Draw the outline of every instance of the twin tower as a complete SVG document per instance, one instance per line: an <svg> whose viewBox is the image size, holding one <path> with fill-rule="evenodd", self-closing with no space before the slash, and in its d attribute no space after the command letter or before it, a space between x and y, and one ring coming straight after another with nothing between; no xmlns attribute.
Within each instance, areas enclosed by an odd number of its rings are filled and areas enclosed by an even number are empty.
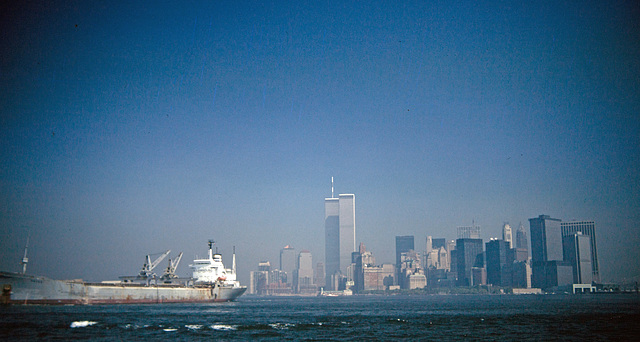
<svg viewBox="0 0 640 342"><path fill-rule="evenodd" d="M332 179L332 194L331 198L325 198L325 266L326 282L327 288L333 290L337 289L337 285L340 275L346 275L348 266L352 263L352 254L356 249L355 226L355 194L339 194L337 198L333 196L333 177Z"/></svg>

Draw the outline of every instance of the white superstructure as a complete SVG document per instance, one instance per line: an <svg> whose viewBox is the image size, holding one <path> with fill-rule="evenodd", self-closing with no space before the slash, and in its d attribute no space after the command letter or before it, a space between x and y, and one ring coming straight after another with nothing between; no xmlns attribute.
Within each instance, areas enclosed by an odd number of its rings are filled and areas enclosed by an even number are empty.
<svg viewBox="0 0 640 342"><path fill-rule="evenodd" d="M220 283L228 286L230 285L236 287L240 284L236 281L235 258L235 251L233 255L233 264L231 269L226 269L223 263L221 254L213 253L213 247L214 241L210 240L209 241L208 259L197 259L189 266L193 272L192 278L193 278L195 284L201 284Z"/></svg>

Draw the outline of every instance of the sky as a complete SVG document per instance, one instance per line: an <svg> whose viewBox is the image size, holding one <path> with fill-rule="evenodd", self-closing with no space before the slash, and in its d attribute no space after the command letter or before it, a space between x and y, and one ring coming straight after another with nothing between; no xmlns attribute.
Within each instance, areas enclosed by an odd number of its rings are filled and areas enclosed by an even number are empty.
<svg viewBox="0 0 640 342"><path fill-rule="evenodd" d="M324 198L331 196L331 180L334 176L336 193L354 193L356 202L356 243L363 242L380 263L393 263L396 235L415 235L416 249L422 250L427 235L456 239L456 226L480 225L483 238L500 237L503 223L529 228L528 219L543 214L564 220L595 220L602 281L640 280L640 7L636 1L491 1L487 2L417 1L330 1L293 3L288 1L168 1L150 5L144 2L22 1L0 6L0 270L17 271L29 237L29 273L60 279L106 280L138 273L146 254L166 251L185 252L177 274L188 275L189 261L206 255L207 239L213 239L228 265L235 245L240 281L246 283L260 260L278 266L280 249L286 245L311 251L315 262L324 262Z"/></svg>

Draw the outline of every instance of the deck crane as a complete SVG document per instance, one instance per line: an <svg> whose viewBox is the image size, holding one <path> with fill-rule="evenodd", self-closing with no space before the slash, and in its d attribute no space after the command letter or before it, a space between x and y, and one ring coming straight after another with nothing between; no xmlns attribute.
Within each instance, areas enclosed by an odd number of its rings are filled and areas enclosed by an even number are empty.
<svg viewBox="0 0 640 342"><path fill-rule="evenodd" d="M175 272L180 261L184 253L180 252L176 259L169 259L169 264L167 268L161 278L166 279L177 278L177 276Z"/></svg>
<svg viewBox="0 0 640 342"><path fill-rule="evenodd" d="M146 278L154 277L155 275L156 274L152 273L153 269L158 266L159 263L167 256L168 256L171 251L167 249L167 251L163 253L156 259L152 262L151 259L151 255L147 255L146 257L146 261L141 270L139 274L139 277Z"/></svg>

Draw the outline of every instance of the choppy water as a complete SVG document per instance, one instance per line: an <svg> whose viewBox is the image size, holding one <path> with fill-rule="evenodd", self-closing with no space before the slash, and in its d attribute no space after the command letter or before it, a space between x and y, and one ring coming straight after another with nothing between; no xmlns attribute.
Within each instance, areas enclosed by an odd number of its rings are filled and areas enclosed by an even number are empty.
<svg viewBox="0 0 640 342"><path fill-rule="evenodd" d="M368 296L305 298L265 298L244 296L232 303L193 304L128 305L62 306L22 306L0 307L0 340L67 340L72 339L101 340L212 340L380 340L536 340L640 340L640 295L586 295L582 296L538 295L453 295L448 296Z"/></svg>

